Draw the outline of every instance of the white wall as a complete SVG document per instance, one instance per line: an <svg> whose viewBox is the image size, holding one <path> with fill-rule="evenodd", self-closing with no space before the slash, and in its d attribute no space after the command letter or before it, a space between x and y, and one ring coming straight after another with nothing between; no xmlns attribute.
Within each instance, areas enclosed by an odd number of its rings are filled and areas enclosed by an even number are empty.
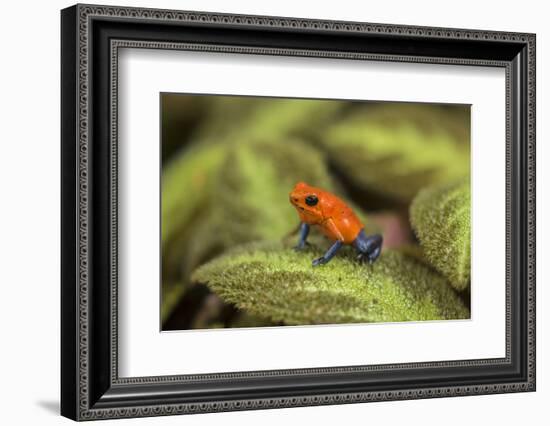
<svg viewBox="0 0 550 426"><path fill-rule="evenodd" d="M56 424L69 422L57 415L59 387L59 82L59 9L71 5L66 0L12 2L2 4L0 83L0 185L2 202L0 206L0 315L2 330L0 348L0 414L3 424ZM535 421L538 415L547 417L550 398L549 337L550 327L548 279L549 235L548 221L550 204L548 197L549 171L543 167L550 154L547 142L550 127L545 119L550 113L548 82L550 74L550 30L543 1L479 1L462 0L449 3L438 1L387 1L383 2L343 0L329 2L285 0L256 1L236 0L209 0L113 1L104 0L103 4L120 4L136 6L375 22L533 32L537 33L538 185L538 391L533 393L306 408L118 421L133 424L167 424L212 425L222 422L229 425L296 424L303 422L322 424L347 424L356 421L364 424L451 425L476 424L481 421L502 425L525 424L544 424L544 420Z"/></svg>

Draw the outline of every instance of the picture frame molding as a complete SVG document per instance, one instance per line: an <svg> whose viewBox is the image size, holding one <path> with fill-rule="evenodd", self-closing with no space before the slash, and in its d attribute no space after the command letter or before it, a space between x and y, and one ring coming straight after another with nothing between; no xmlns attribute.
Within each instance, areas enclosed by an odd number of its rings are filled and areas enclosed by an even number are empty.
<svg viewBox="0 0 550 426"><path fill-rule="evenodd" d="M347 22L87 5L77 5L62 11L62 286L61 290L62 342L61 413L67 417L80 420L238 410L527 391L535 389L535 34ZM504 67L506 72L506 354L505 358L211 374L118 378L117 278L118 240L117 130L118 50L126 47L224 52L228 53L318 57L325 58ZM211 41L222 34L229 35L227 45ZM252 45L250 33L263 35ZM322 49L317 38L332 41ZM434 54L448 48L449 54Z"/></svg>

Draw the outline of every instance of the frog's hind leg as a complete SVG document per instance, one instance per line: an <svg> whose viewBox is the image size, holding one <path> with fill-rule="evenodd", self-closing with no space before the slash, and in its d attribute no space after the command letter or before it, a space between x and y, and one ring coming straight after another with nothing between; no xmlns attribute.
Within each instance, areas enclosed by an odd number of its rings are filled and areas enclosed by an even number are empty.
<svg viewBox="0 0 550 426"><path fill-rule="evenodd" d="M383 240L382 236L378 234L367 236L362 229L356 238L353 243L359 254L358 257L359 260L367 259L369 263L373 263L379 256L381 251Z"/></svg>

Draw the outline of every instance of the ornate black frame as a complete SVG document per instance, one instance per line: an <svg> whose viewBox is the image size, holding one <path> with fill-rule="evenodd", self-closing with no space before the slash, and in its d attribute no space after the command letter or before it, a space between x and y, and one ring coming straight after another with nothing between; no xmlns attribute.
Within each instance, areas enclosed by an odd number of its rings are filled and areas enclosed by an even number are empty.
<svg viewBox="0 0 550 426"><path fill-rule="evenodd" d="M61 414L75 420L174 414L482 394L535 390L535 35L528 34L252 16L82 5L76 5L61 12L62 42L62 269ZM295 55L364 60L439 63L501 67L506 69L507 137L506 191L507 199L506 224L507 337L505 358L443 362L212 374L207 375L119 378L117 364L117 134L117 54L120 47L199 50L274 55Z"/></svg>

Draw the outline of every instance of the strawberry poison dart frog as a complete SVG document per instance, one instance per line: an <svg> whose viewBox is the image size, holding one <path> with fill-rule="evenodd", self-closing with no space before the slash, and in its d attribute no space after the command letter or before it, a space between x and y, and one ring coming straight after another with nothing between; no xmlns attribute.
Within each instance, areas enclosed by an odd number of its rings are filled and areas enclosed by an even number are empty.
<svg viewBox="0 0 550 426"><path fill-rule="evenodd" d="M378 234L369 236L365 233L363 224L350 208L338 197L322 189L310 186L303 182L298 182L289 195L290 203L295 207L301 220L299 241L295 249L299 250L305 247L311 224L317 226L334 243L322 257L313 260L312 265L316 266L328 263L341 247L345 244L353 245L358 253L358 259L366 259L370 263L374 262L380 254L383 238Z"/></svg>

